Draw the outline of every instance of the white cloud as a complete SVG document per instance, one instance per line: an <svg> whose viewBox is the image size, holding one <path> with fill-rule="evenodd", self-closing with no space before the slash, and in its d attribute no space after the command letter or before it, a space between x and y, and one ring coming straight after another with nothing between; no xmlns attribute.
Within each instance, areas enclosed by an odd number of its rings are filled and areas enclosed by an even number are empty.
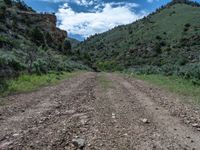
<svg viewBox="0 0 200 150"><path fill-rule="evenodd" d="M93 5L96 1L97 0L74 0L75 3L82 6L89 6Z"/></svg>
<svg viewBox="0 0 200 150"><path fill-rule="evenodd" d="M61 2L70 3L74 3L81 6L90 6L98 2L100 0L40 0L43 1L55 3Z"/></svg>
<svg viewBox="0 0 200 150"><path fill-rule="evenodd" d="M100 6L100 5L96 6L96 9L93 10L93 12L75 12L66 2L58 11L56 14L57 17L59 22L59 28L63 29L67 31L71 34L77 34L82 36L86 38L87 37L96 33L101 33L119 25L126 24L130 23L142 17L147 14L142 13L138 13L138 14L132 11L133 7L137 7L138 5L134 3L121 4L113 3L105 3Z"/></svg>

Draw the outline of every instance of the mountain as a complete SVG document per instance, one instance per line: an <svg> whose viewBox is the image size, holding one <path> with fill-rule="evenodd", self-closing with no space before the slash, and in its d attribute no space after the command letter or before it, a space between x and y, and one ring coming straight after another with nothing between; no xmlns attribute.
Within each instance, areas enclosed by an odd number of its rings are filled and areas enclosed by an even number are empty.
<svg viewBox="0 0 200 150"><path fill-rule="evenodd" d="M72 49L73 49L78 46L78 44L81 42L73 38L68 37L67 39L68 39L71 44Z"/></svg>
<svg viewBox="0 0 200 150"><path fill-rule="evenodd" d="M200 78L200 70L195 68L200 68L200 18L199 20L200 12L200 6L198 3L186 0L173 0L173 1L157 10L153 13L142 19L128 25L123 25L101 34L97 34L88 38L88 39L79 44L76 48L77 53L91 66L100 70L108 70L112 71L119 70L129 70L137 72L152 73L163 73L169 75L176 74L189 77L194 76Z"/></svg>
<svg viewBox="0 0 200 150"><path fill-rule="evenodd" d="M52 14L43 14L35 12L32 8L28 7L23 1L0 0L0 80L7 78L14 77L24 72L41 74L43 73L47 73L50 71L71 71L77 69L88 69L80 62L76 62L71 59L71 45L67 39L67 32L59 29L56 26L56 16Z"/></svg>

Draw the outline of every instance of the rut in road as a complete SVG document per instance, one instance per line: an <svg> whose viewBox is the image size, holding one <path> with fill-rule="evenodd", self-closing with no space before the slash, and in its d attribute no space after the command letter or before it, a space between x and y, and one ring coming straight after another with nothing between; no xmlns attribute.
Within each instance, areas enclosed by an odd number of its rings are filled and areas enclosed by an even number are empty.
<svg viewBox="0 0 200 150"><path fill-rule="evenodd" d="M88 150L125 150L136 149L141 150L145 149L149 150L153 149L158 150L168 149L173 150L177 149L196 150L200 149L200 132L190 124L200 124L200 111L192 106L183 103L175 96L158 88L153 87L139 80L122 77L121 75L105 73L84 73L63 82L56 86L43 88L39 91L34 92L27 94L23 94L12 96L6 98L9 102L4 106L0 106L0 149L62 149L73 150L79 148L71 141L79 139L83 141L83 149ZM147 118L148 122L142 120Z"/></svg>

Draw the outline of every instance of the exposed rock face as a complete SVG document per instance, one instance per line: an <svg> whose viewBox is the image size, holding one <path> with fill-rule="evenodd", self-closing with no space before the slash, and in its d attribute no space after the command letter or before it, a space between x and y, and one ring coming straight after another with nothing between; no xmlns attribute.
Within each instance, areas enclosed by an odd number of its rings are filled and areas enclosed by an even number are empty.
<svg viewBox="0 0 200 150"><path fill-rule="evenodd" d="M56 26L56 16L52 14L44 14L38 13L33 10L20 1L12 1L12 4L8 4L4 1L0 0L0 91L1 89L1 83L2 79L18 76L21 72L26 71L30 73L36 72L46 73L50 70L57 70L59 61L65 58L66 53L63 48L64 41L67 37L67 32L59 29ZM63 65L58 69L64 69ZM60 57L63 55L64 57Z"/></svg>
<svg viewBox="0 0 200 150"><path fill-rule="evenodd" d="M39 28L45 32L46 32L50 33L53 38L55 43L59 42L59 43L64 41L64 40L67 36L67 32L56 27L56 16L52 14L42 14L31 12L22 11L18 11L17 13L24 18L31 18L30 21L31 22L33 23L33 26L39 27Z"/></svg>

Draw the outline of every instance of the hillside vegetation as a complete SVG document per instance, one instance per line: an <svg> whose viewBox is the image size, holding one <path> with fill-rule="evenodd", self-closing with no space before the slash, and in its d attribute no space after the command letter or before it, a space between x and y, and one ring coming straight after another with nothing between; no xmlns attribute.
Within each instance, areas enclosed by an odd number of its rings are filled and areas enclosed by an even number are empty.
<svg viewBox="0 0 200 150"><path fill-rule="evenodd" d="M70 42L67 37L67 32L56 28L56 16L51 14L41 14L37 13L29 7L22 1L0 0L0 91L3 89L4 81L11 78L16 77L23 73L36 74L45 74L51 71L66 71L68 72L82 69L86 70L90 68L82 64L82 62L74 61L71 58L71 50L72 46Z"/></svg>
<svg viewBox="0 0 200 150"><path fill-rule="evenodd" d="M100 70L110 71L121 70L127 70L139 73L154 74L177 75L187 78L200 79L200 18L199 20L200 12L200 5L197 3L185 0L175 0L170 3L157 10L148 16L131 24L117 27L107 32L89 37L89 38L77 46L76 51L89 65Z"/></svg>

